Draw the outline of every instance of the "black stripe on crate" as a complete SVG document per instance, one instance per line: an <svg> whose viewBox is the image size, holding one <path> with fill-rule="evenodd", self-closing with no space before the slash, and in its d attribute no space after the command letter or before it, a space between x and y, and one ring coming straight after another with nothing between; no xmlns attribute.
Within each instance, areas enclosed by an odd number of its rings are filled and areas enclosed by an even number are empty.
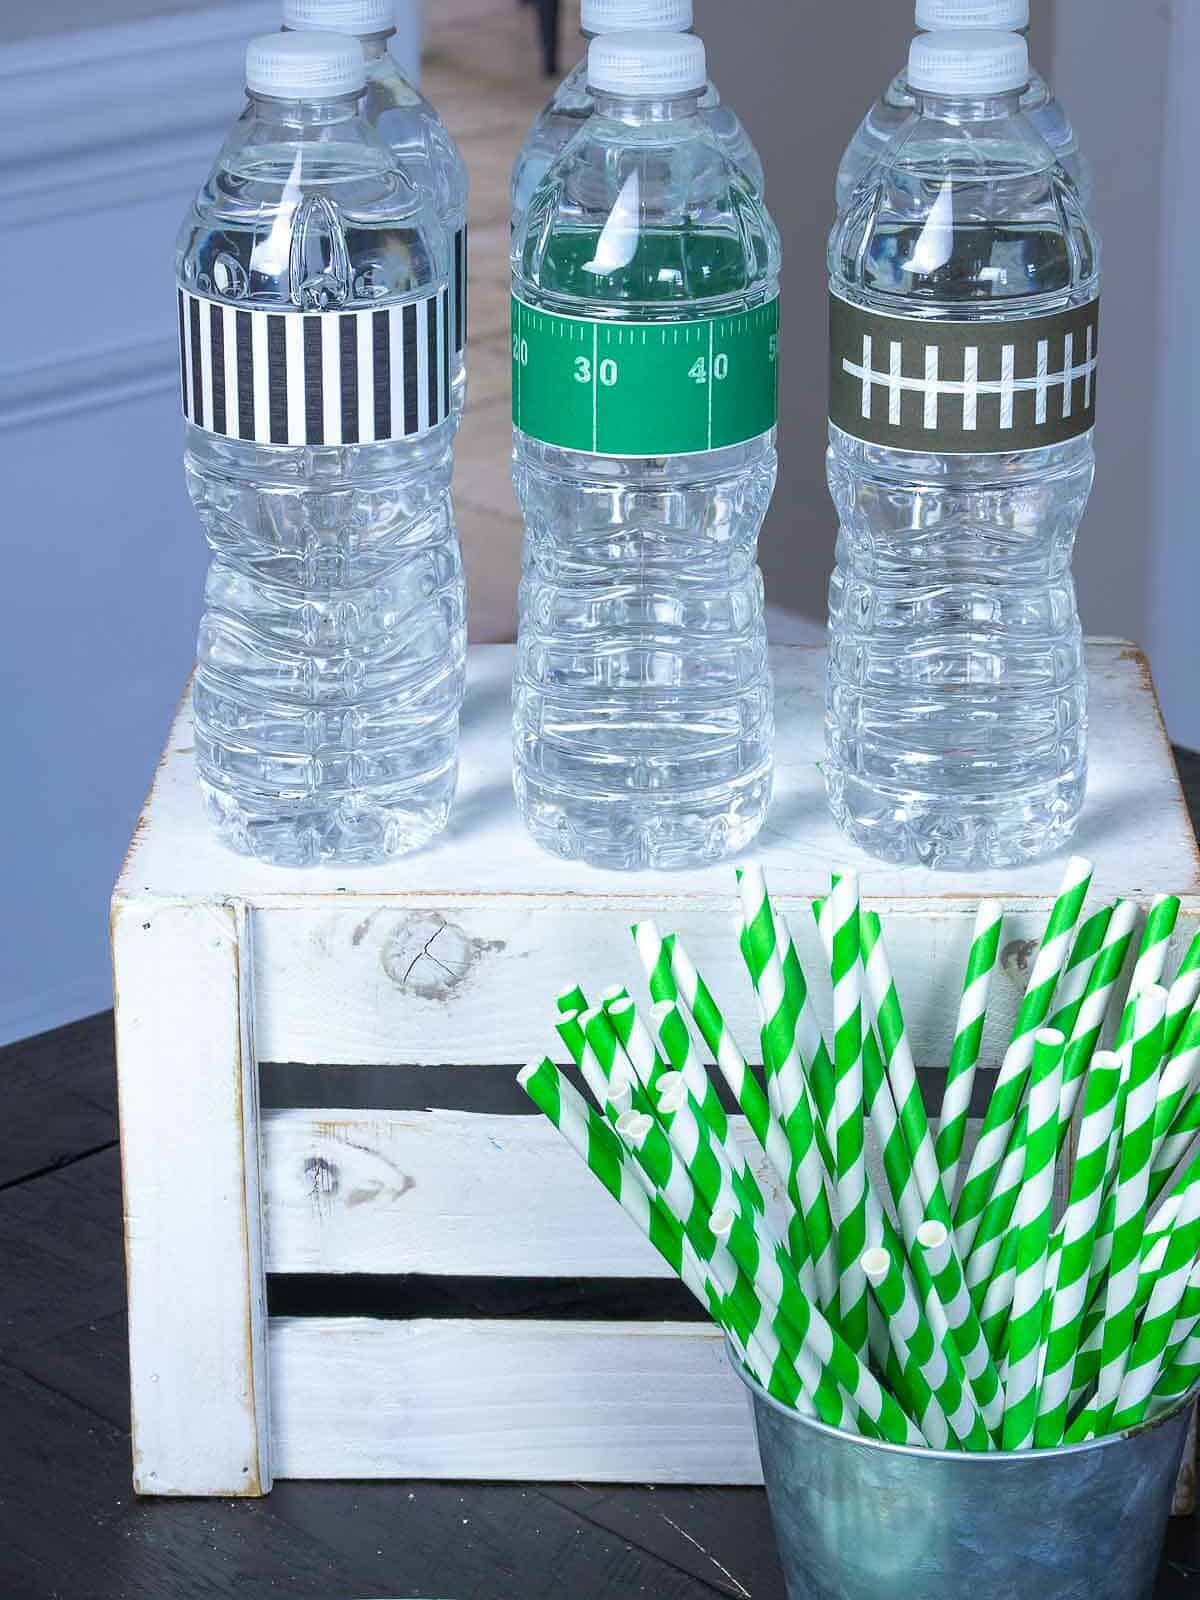
<svg viewBox="0 0 1200 1600"><path fill-rule="evenodd" d="M330 1065L260 1062L260 1102L264 1109L279 1109L415 1111L432 1109L498 1115L541 1114L515 1080L519 1065L392 1066ZM581 1093L588 1094L577 1068L560 1064L560 1070ZM736 1107L721 1082L722 1099L730 1112Z"/></svg>
<svg viewBox="0 0 1200 1600"><path fill-rule="evenodd" d="M416 1318L455 1319L590 1321L705 1321L705 1314L691 1294L675 1279L592 1279L441 1277L429 1275L320 1274L269 1274L267 1278L267 1309L270 1316L309 1317L363 1317L411 1320Z"/></svg>
<svg viewBox="0 0 1200 1600"><path fill-rule="evenodd" d="M323 384L322 325L320 317L310 315L303 318L303 351L306 443L324 444L324 407Z"/></svg>
<svg viewBox="0 0 1200 1600"><path fill-rule="evenodd" d="M279 1109L413 1111L433 1109L496 1115L540 1114L516 1082L517 1065L390 1065L376 1066L264 1062L260 1064L260 1101L263 1109ZM940 1108L945 1073L935 1069L918 1069L918 1077L927 1111L934 1117ZM974 1083L970 1115L983 1117L996 1076L995 1069L980 1069ZM714 1068L710 1075L728 1112L737 1110L732 1096ZM560 1064L560 1071L590 1100L577 1068Z"/></svg>
<svg viewBox="0 0 1200 1600"><path fill-rule="evenodd" d="M227 430L224 351L224 320L222 307L212 302L209 306L213 407L213 431L224 435Z"/></svg>
<svg viewBox="0 0 1200 1600"><path fill-rule="evenodd" d="M286 350L286 332L283 314L272 314L267 319L268 392L269 406L269 434L271 443L285 445L288 441L288 380Z"/></svg>

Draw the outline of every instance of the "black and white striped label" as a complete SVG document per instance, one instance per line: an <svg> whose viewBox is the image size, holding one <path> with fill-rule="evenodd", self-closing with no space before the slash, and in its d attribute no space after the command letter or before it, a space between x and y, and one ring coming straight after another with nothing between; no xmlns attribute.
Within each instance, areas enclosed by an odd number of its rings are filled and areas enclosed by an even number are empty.
<svg viewBox="0 0 1200 1600"><path fill-rule="evenodd" d="M1073 308L1025 318L963 321L886 315L830 294L830 419L839 429L863 441L899 450L953 454L1009 453L1063 443L1091 429L1095 419L1099 298Z"/></svg>
<svg viewBox="0 0 1200 1600"><path fill-rule="evenodd" d="M465 347L468 300L467 257L468 228L466 224L454 234L454 274L455 290L454 313L454 348L456 355L461 355Z"/></svg>
<svg viewBox="0 0 1200 1600"><path fill-rule="evenodd" d="M334 446L389 441L417 436L445 420L450 410L451 325L448 290L444 285L422 298L379 309L309 312L248 309L213 301L178 288L181 379L184 416L193 424L217 435L261 444Z"/></svg>

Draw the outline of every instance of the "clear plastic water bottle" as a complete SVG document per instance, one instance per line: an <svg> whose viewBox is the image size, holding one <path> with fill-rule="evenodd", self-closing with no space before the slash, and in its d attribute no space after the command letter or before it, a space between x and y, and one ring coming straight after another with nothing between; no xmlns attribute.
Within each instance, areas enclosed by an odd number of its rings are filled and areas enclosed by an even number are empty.
<svg viewBox="0 0 1200 1600"><path fill-rule="evenodd" d="M197 764L208 814L228 845L274 863L373 861L414 849L445 825L454 792L465 652L464 585L450 499L451 449L457 422L451 404L450 244L435 213L358 111L366 70L358 41L327 33L296 32L255 39L246 54L249 112L236 123L182 225L176 252L187 483L211 549L194 692Z"/></svg>
<svg viewBox="0 0 1200 1600"><path fill-rule="evenodd" d="M453 268L450 284L453 334L452 368L454 407L460 415L464 404L467 301L467 227L468 175L462 156L434 106L405 77L389 48L395 35L395 0L283 0L283 21L286 29L332 31L360 39L366 61L367 89L361 104L362 115L377 129L411 182L429 198L452 240Z"/></svg>
<svg viewBox="0 0 1200 1600"><path fill-rule="evenodd" d="M914 97L909 88L905 69L900 69L860 123L839 165L835 192L838 211L846 208L856 187L899 130L914 114ZM1091 172L1080 153L1072 124L1043 77L1031 66L1029 82L1022 96L1021 107L1075 184L1085 209L1090 205ZM1029 0L915 0L916 28L927 31L978 29L1027 32L1029 24Z"/></svg>
<svg viewBox="0 0 1200 1600"><path fill-rule="evenodd" d="M593 110L585 61L580 61L564 80L531 127L514 165L511 182L512 225L515 229L544 175ZM581 32L586 39L629 30L683 32L693 27L693 0L581 0ZM701 111L726 154L760 192L763 188L763 170L760 158L739 118L721 99L712 82L708 82L701 100Z"/></svg>
<svg viewBox="0 0 1200 1600"><path fill-rule="evenodd" d="M515 787L521 811L536 840L561 855L616 868L671 867L712 860L748 843L762 823L771 792L773 719L757 536L774 487L779 247L777 231L758 193L730 160L701 111L706 52L693 35L642 32L599 36L589 48L589 83L596 111L541 184L513 242L514 485L526 524L514 703Z"/></svg>
<svg viewBox="0 0 1200 1600"><path fill-rule="evenodd" d="M1074 188L1019 108L1028 70L1025 40L1011 33L924 34L913 42L907 75L916 100L914 116L858 191L831 234L829 486L841 521L831 587L826 776L833 813L857 844L888 860L959 869L1015 864L1060 849L1075 827L1086 787L1086 685L1070 558L1092 481L1100 249Z"/></svg>

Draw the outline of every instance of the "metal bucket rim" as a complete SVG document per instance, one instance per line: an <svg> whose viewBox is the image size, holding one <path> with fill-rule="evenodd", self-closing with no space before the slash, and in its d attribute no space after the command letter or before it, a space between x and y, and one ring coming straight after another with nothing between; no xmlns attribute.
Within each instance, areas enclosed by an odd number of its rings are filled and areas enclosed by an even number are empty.
<svg viewBox="0 0 1200 1600"><path fill-rule="evenodd" d="M726 1350L733 1370L757 1400L797 1425L827 1437L852 1443L898 1456L975 1465L986 1468L988 1464L1009 1463L1015 1460L1048 1461L1074 1457L1113 1446L1144 1435L1165 1425L1200 1397L1200 1380L1169 1409L1150 1420L1118 1433L1072 1445L1021 1451L955 1451L935 1450L928 1446L902 1445L849 1432L804 1415L772 1397L746 1369L727 1337Z"/></svg>

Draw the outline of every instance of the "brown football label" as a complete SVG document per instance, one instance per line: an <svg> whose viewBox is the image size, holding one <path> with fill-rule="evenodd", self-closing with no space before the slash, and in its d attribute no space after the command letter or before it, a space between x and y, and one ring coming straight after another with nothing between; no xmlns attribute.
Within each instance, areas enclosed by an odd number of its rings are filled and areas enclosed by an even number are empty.
<svg viewBox="0 0 1200 1600"><path fill-rule="evenodd" d="M1063 443L1093 428L1095 416L1099 297L1079 306L1021 320L964 321L884 315L830 293L830 419L839 429L865 442L900 450L945 454L1009 453Z"/></svg>

